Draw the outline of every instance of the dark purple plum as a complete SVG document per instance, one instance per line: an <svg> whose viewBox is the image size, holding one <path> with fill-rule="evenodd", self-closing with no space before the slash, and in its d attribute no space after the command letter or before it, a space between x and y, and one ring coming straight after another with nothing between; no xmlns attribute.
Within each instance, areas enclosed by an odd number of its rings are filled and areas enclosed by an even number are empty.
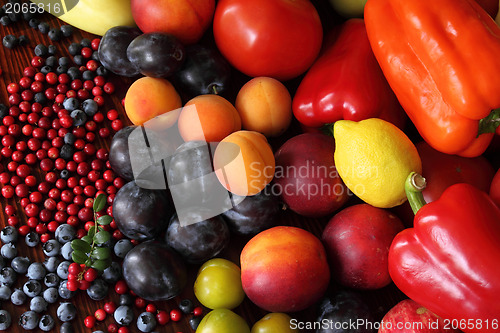
<svg viewBox="0 0 500 333"><path fill-rule="evenodd" d="M192 214L187 214L185 217L190 224L181 223L177 215L173 216L168 227L165 237L167 244L181 255L188 263L201 263L216 256L229 244L230 234L229 229L225 222L220 215L206 219L201 218L198 210L193 210Z"/></svg>
<svg viewBox="0 0 500 333"><path fill-rule="evenodd" d="M233 202L236 202L233 208L223 213L222 214L230 229L232 231L238 234L247 235L254 235L264 230L274 226L277 216L281 209L281 205L279 199L269 191L271 188L269 186L254 196L243 197L235 195L232 196Z"/></svg>
<svg viewBox="0 0 500 333"><path fill-rule="evenodd" d="M117 193L113 202L113 216L119 230L127 237L131 239L141 240L146 240L151 239L157 236L167 228L170 219L174 213L173 206L168 197L166 190L152 190L143 188L138 186L134 180L124 185Z"/></svg>
<svg viewBox="0 0 500 333"><path fill-rule="evenodd" d="M157 301L170 299L180 294L186 285L187 277L187 270L184 263L177 253L170 249L166 243L157 241L146 241L136 246L129 251L124 259L122 268L123 272L123 276L129 288L139 296L149 301Z"/></svg>
<svg viewBox="0 0 500 333"><path fill-rule="evenodd" d="M98 50L99 60L105 68L118 75L130 77L137 76L140 72L138 68L135 65L131 63L127 57L127 48L134 39L143 33L136 27L124 26L117 26L107 30L101 40Z"/></svg>
<svg viewBox="0 0 500 333"><path fill-rule="evenodd" d="M184 47L173 35L159 32L154 32L150 33L145 33L135 38L129 45L127 49L127 56L131 63L137 67L142 74L150 77L163 78L169 77L182 66L185 56L185 51Z"/></svg>

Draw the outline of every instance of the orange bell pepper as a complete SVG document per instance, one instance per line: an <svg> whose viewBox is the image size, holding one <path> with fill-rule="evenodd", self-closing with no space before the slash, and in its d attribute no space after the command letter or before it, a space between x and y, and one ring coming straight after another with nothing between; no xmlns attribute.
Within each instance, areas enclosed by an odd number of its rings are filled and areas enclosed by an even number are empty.
<svg viewBox="0 0 500 333"><path fill-rule="evenodd" d="M368 0L364 11L366 27L371 46L386 78L401 104L421 135L433 148L444 153L472 157L480 155L485 151L493 136L500 116L500 28L475 0Z"/></svg>

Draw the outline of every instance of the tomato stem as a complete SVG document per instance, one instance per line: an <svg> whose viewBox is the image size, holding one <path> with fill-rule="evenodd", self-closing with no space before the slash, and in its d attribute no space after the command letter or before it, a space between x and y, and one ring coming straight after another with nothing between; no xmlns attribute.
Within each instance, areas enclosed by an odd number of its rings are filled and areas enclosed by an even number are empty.
<svg viewBox="0 0 500 333"><path fill-rule="evenodd" d="M426 185L426 181L423 176L415 172L411 172L407 178L405 182L405 190L408 200L414 214L416 214L420 208L422 208L426 203L423 196L422 192Z"/></svg>

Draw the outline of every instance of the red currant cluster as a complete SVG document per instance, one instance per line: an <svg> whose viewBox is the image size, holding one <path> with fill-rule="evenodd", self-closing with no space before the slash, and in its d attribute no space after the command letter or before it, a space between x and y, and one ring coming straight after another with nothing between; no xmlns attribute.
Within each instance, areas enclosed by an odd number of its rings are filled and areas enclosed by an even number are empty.
<svg viewBox="0 0 500 333"><path fill-rule="evenodd" d="M111 109L105 114L99 109L86 119L85 123L77 126L69 111L63 105L66 100L73 98L81 102L91 99L101 108L105 105L104 93L110 94L114 92L114 86L105 76L95 73L100 65L92 56L99 46L99 39L94 39L89 47L83 47L80 53L87 63L79 67L73 67L78 73L46 71L45 59L36 55L31 61L31 66L24 69L23 76L19 81L8 84L9 101L10 107L0 108L0 162L0 194L7 199L17 198L27 218L26 224L19 226L21 221L16 213L15 205L6 205L4 209L9 225L18 226L19 233L24 236L33 230L39 234L42 242L47 242L59 224L67 223L78 229L77 236L82 238L93 223L92 200L101 193L107 194L109 208L103 214L112 215L111 204L117 191L126 183L123 179L115 175L108 161L108 151L104 148L96 148L96 141L99 137L105 139L111 135L110 129L106 126L105 118L109 120L108 126L115 132L124 127L117 110ZM117 240L124 237L113 222L107 228ZM84 72L91 72L92 79L85 80Z"/></svg>

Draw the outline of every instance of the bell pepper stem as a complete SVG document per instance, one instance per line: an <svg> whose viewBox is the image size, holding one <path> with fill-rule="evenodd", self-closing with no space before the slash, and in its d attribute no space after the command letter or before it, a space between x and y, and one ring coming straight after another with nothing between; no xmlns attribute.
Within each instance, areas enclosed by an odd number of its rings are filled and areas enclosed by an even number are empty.
<svg viewBox="0 0 500 333"><path fill-rule="evenodd" d="M411 172L407 178L405 182L405 190L408 200L414 214L416 214L420 208L422 208L426 203L423 196L422 192L426 185L426 181L423 176L415 172Z"/></svg>
<svg viewBox="0 0 500 333"><path fill-rule="evenodd" d="M480 120L479 123L478 136L482 134L489 133L494 133L499 125L500 125L500 108L492 110L488 116Z"/></svg>

